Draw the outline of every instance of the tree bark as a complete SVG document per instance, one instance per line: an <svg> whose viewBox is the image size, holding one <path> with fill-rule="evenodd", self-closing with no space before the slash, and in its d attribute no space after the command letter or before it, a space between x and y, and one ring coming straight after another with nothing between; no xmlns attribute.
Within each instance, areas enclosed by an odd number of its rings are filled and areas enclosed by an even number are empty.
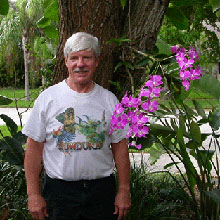
<svg viewBox="0 0 220 220"><path fill-rule="evenodd" d="M105 43L110 39L119 37L118 32L118 19L120 10L120 1L116 0L101 0L97 1L91 0L69 0L63 1L59 0L59 17L60 21L59 26L59 41L57 55L57 60L55 70L54 83L60 82L68 76L67 69L64 62L63 48L67 38L71 36L75 32L81 31L89 33L99 38L101 44L101 48L102 52L100 63L95 75L95 81L105 87L109 86L108 80L111 79L112 74L114 67L112 60L113 60L113 56L114 46Z"/></svg>
<svg viewBox="0 0 220 220"><path fill-rule="evenodd" d="M115 79L114 80L118 81L118 77L114 72L114 68L119 59L118 51L113 44L106 44L106 41L115 38L119 38L125 35L126 37L131 39L134 46L139 50L152 50L153 47L156 41L157 35L161 25L165 11L168 6L170 0L128 0L125 9L122 9L119 0L101 0L97 1L93 0L69 0L63 1L59 0L59 41L57 55L57 60L55 68L54 83L58 83L67 77L68 75L67 69L64 62L63 50L66 39L71 36L74 32L83 31L90 33L100 39L102 52L100 63L95 75L95 81L99 84L106 88L110 87L109 80ZM126 76L125 81L129 83L129 78ZM119 81L123 81L124 79L119 79Z"/></svg>

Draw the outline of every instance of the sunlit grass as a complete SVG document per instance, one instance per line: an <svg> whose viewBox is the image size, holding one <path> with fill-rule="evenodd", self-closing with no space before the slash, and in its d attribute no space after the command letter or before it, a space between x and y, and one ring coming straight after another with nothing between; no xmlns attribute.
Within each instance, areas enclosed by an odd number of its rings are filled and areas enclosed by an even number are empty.
<svg viewBox="0 0 220 220"><path fill-rule="evenodd" d="M31 89L30 92L30 101L26 101L25 98L25 90L23 89L4 88L3 88L0 88L0 95L4 96L13 100L13 102L12 103L8 105L2 106L0 107L16 107L16 106L20 108L24 108L33 107L34 102L37 97L38 97L40 90L38 89Z"/></svg>

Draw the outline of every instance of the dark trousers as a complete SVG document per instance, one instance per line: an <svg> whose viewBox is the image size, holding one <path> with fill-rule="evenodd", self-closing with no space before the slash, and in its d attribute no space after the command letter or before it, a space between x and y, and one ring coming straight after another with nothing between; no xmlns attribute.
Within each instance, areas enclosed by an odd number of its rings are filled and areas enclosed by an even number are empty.
<svg viewBox="0 0 220 220"><path fill-rule="evenodd" d="M48 220L117 220L117 216L113 214L114 210L114 206L115 194L116 190L115 179L113 175L101 179L93 180L70 181L66 181L58 179L52 179L46 175L45 178L43 190L43 197L45 198L47 205L47 209L49 216Z"/></svg>

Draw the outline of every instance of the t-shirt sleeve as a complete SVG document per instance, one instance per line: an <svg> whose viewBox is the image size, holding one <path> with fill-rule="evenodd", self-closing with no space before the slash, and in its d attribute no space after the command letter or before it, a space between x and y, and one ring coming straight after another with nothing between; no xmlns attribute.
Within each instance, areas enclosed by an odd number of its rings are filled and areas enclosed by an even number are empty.
<svg viewBox="0 0 220 220"><path fill-rule="evenodd" d="M35 102L34 106L27 121L22 130L22 133L27 136L38 142L44 142L46 138L46 129L45 120L46 122L44 107L44 101L42 96L40 95Z"/></svg>
<svg viewBox="0 0 220 220"><path fill-rule="evenodd" d="M111 138L111 143L117 143L121 141L122 139L126 138L126 135L128 130L128 126L127 126L123 129L116 130L112 133ZM112 95L112 96L109 103L111 103L112 112L112 116L113 114L115 109L115 105L118 104L119 104L119 102L115 95Z"/></svg>

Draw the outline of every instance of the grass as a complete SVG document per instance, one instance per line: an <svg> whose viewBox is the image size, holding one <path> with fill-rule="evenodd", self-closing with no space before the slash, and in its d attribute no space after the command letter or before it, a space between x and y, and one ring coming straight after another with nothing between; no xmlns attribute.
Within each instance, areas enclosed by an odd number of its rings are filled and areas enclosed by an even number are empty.
<svg viewBox="0 0 220 220"><path fill-rule="evenodd" d="M30 93L31 99L30 101L26 101L25 98L25 93L24 89L16 89L16 90L12 88L0 88L0 95L5 96L14 100L16 97L17 101L17 105L20 109L21 108L33 107L34 101L38 96L40 92L40 89L30 89ZM190 106L188 107L194 107L192 100L194 99L198 100L202 107L206 109L214 108L212 107L218 105L219 105L219 101L215 99L210 95L202 92L196 89L197 88L192 88L191 92L187 99L184 102ZM12 103L8 105L2 106L0 107L16 107L16 101L13 101ZM165 104L166 106L166 101L162 101L164 105Z"/></svg>
<svg viewBox="0 0 220 220"><path fill-rule="evenodd" d="M40 90L38 89L30 89L30 101L26 101L25 98L25 90L23 89L4 88L3 88L1 88L0 91L0 95L5 96L13 100L13 102L8 105L3 106L3 105L0 107L8 107L15 108L17 103L17 107L22 108L24 108L33 107L34 101L38 96ZM18 101L15 101L16 100Z"/></svg>

